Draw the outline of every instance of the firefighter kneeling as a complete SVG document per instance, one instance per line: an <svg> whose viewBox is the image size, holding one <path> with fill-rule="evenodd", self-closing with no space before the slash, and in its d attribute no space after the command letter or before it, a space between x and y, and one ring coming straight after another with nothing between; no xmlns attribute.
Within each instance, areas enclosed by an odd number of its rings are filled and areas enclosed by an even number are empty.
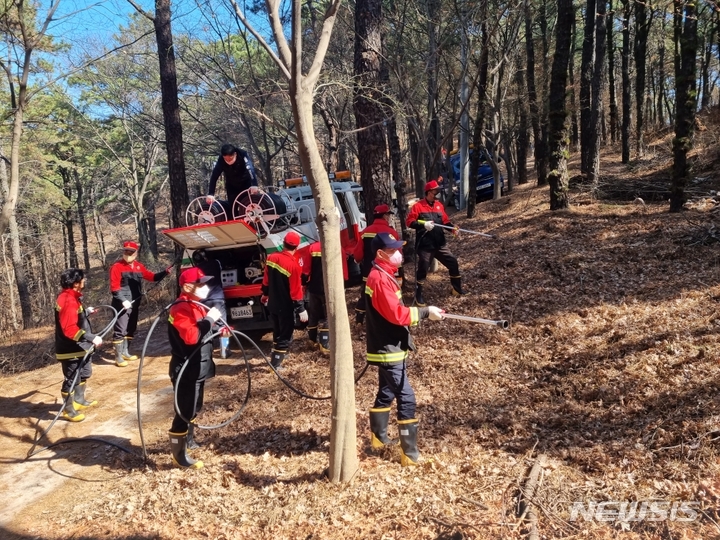
<svg viewBox="0 0 720 540"><path fill-rule="evenodd" d="M440 320L444 318L443 311L436 306L422 307L407 307L403 304L400 286L394 277L394 273L402 264L403 259L401 247L405 244L390 233L378 233L372 241L372 249L377 251L373 266L368 276L365 290L366 300L366 310L367 362L378 366L379 386L374 405L370 410L371 444L375 450L394 443L387 436L390 408L393 400L397 399L397 416L399 428L402 466L416 465L419 458L417 443L418 421L415 416L416 406L415 394L407 378L406 361L409 350L415 350L409 330L409 326L415 326L422 319Z"/></svg>

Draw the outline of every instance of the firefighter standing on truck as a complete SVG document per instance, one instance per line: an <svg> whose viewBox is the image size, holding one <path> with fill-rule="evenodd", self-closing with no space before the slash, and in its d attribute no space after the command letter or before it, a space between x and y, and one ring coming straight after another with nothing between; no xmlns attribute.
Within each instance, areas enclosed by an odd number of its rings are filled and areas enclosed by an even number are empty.
<svg viewBox="0 0 720 540"><path fill-rule="evenodd" d="M377 233L383 232L391 234L396 237L400 237L396 230L389 224L391 217L394 213L387 204L382 204L374 207L374 218L373 223L365 228L360 234L360 240L356 245L353 256L356 262L361 265L361 269L363 280L359 297L355 309L355 317L356 323L361 324L364 322L365 310L365 299L364 288L375 257L375 251L371 247L371 243Z"/></svg>
<svg viewBox="0 0 720 540"><path fill-rule="evenodd" d="M215 323L221 316L220 311L214 307L209 309L193 302L201 302L206 299L210 289L208 282L214 279L205 275L199 268L193 267L182 272L179 281L181 292L177 302L170 307L168 319L168 335L172 353L169 369L169 375L177 396L177 406L169 434L173 462L180 467L198 469L203 467L203 462L194 460L187 455L186 450L200 447L194 440L194 424L195 416L202 408L204 396L204 381L215 376L215 365L212 357L213 346L209 336ZM188 363L178 381L178 377L183 366Z"/></svg>
<svg viewBox="0 0 720 540"><path fill-rule="evenodd" d="M296 250L300 243L300 237L295 231L289 231L285 237L283 243L283 250L270 254L267 258L262 285L263 294L261 301L268 309L273 326L273 341L271 359L271 364L276 370L280 368L291 344L295 323L295 313L303 324L308 322L308 316L303 299L301 268L294 256Z"/></svg>
<svg viewBox="0 0 720 540"><path fill-rule="evenodd" d="M377 253L372 269L369 273L365 290L366 297L366 340L367 362L378 366L378 390L374 404L370 410L371 446L376 450L393 443L387 436L391 402L397 399L397 416L400 439L402 466L417 465L419 457L417 442L418 421L416 417L416 398L407 376L406 361L410 350L415 350L409 330L409 326L415 326L422 319L440 320L444 318L442 310L436 306L422 307L407 307L403 304L400 286L394 277L394 273L403 264L402 247L406 243L387 233L378 233L372 241L372 247Z"/></svg>
<svg viewBox="0 0 720 540"><path fill-rule="evenodd" d="M136 260L139 247L137 243L127 240L123 245L123 256L111 266L109 273L112 298L111 305L118 314L113 333L113 343L116 355L116 366L121 367L127 366L129 360L137 360L137 356L130 354L128 341L133 339L137 327L140 299L142 295L142 280L156 282L161 280L168 275L173 265L160 272L154 273L149 271L143 264Z"/></svg>
<svg viewBox="0 0 720 540"><path fill-rule="evenodd" d="M431 180L425 186L425 197L413 205L406 220L406 225L416 230L416 247L417 257L415 302L419 306L425 306L422 287L432 260L436 259L447 268L449 272L453 295L460 296L468 293L461 288L461 278L457 259L446 245L445 233L443 227L435 227L436 223L453 228L453 234L457 236L458 228L451 223L441 202L435 199L440 189L437 180Z"/></svg>

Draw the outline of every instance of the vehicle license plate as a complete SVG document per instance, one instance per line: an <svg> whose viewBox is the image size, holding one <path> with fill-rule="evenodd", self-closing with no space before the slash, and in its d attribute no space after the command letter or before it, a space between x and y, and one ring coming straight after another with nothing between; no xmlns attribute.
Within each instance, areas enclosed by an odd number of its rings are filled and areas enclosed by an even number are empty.
<svg viewBox="0 0 720 540"><path fill-rule="evenodd" d="M231 307L231 318L234 319L253 318L252 306L239 306L237 307Z"/></svg>
<svg viewBox="0 0 720 540"><path fill-rule="evenodd" d="M491 183L487 183L482 185L481 185L477 187L477 190L481 190L484 189L489 188L493 185Z"/></svg>

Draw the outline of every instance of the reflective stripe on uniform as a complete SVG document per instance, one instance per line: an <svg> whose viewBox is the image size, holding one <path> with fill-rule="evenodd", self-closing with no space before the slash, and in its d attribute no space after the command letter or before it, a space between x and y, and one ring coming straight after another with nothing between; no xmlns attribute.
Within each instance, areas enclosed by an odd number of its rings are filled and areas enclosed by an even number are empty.
<svg viewBox="0 0 720 540"><path fill-rule="evenodd" d="M266 265L278 271L287 277L289 277L291 273L291 272L287 270L278 264L272 261L268 261Z"/></svg>
<svg viewBox="0 0 720 540"><path fill-rule="evenodd" d="M394 363L404 361L408 355L408 351L398 351L400 352L384 353L367 353L367 358L368 362L383 363Z"/></svg>

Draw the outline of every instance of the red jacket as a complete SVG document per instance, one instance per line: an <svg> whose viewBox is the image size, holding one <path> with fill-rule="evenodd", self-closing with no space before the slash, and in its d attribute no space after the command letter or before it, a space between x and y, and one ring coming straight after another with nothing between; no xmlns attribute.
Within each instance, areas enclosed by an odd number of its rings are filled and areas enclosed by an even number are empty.
<svg viewBox="0 0 720 540"><path fill-rule="evenodd" d="M304 310L303 294L301 274L302 270L295 258L286 250L269 254L265 267L262 288L263 294L269 298L267 308L271 313L279 315L286 315L293 312L299 313Z"/></svg>
<svg viewBox="0 0 720 540"><path fill-rule="evenodd" d="M144 280L157 282L164 278L167 274L166 270L156 273L150 272L144 265L136 260L131 263L127 263L124 259L120 259L111 266L110 271L110 286L113 298L121 302L126 300L132 301L140 297L142 293L141 288L143 278Z"/></svg>
<svg viewBox="0 0 720 540"><path fill-rule="evenodd" d="M427 307L407 307L403 304L401 289L393 274L397 269L389 263L376 259L373 268L368 276L365 289L366 299L366 341L367 361L371 363L392 363L404 361L409 351L414 349L408 326L416 326L420 320L428 317L429 311Z"/></svg>
<svg viewBox="0 0 720 540"><path fill-rule="evenodd" d="M310 247L306 254L302 269L304 276L303 280L309 293L324 296L325 292L324 287L322 265L322 249L320 241L315 241ZM348 270L346 257L342 256L343 279L348 280Z"/></svg>
<svg viewBox="0 0 720 540"><path fill-rule="evenodd" d="M376 251L372 250L371 245L373 238L379 233L384 232L392 234L396 238L400 238L399 234L394 228L393 229L383 217L373 219L373 223L364 229L360 234L360 240L356 245L353 256L356 262L361 265L363 278L365 281L372 267L372 263L376 255Z"/></svg>
<svg viewBox="0 0 720 540"><path fill-rule="evenodd" d="M188 300L196 299L184 292L179 295L178 302L171 306L168 316L168 335L172 353L170 367L171 379L174 373L177 377L177 372L186 360L190 360L186 375L196 380L204 380L213 376L215 371L212 356L213 345L211 340L204 344L199 351L196 351L200 342L211 332L212 320L206 317L208 309Z"/></svg>
<svg viewBox="0 0 720 540"><path fill-rule="evenodd" d="M82 358L90 348L95 335L90 330L90 325L86 313L81 302L82 294L70 288L62 290L56 301L55 312L55 334L56 360L70 360Z"/></svg>
<svg viewBox="0 0 720 540"><path fill-rule="evenodd" d="M432 221L436 223L445 225L452 226L441 202L437 200L433 201L432 206L425 197L412 206L406 220L406 225L416 230L416 247L420 250L428 250L430 251L442 248L446 244L444 228L436 227L429 231L424 228L424 224L417 223L419 220L426 221Z"/></svg>

